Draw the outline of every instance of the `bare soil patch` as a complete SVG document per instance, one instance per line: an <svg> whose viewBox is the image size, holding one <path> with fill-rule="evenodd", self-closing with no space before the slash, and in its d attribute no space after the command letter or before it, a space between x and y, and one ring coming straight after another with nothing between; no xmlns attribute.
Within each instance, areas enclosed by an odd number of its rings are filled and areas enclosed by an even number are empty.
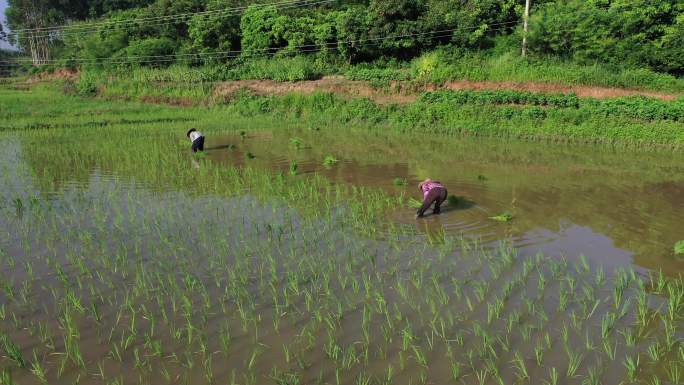
<svg viewBox="0 0 684 385"><path fill-rule="evenodd" d="M368 98L380 104L397 103L403 104L414 101L418 97L416 93L395 92L371 87L368 82L348 80L340 76L328 76L318 80L294 82L278 82L270 80L245 80L225 82L219 84L214 91L214 97L230 99L238 90L245 89L260 96L275 95L281 95L292 93L312 94L318 92L334 93L351 98Z"/></svg>
<svg viewBox="0 0 684 385"><path fill-rule="evenodd" d="M630 96L646 96L666 100L674 100L678 95L650 91L646 91L606 87L586 86L572 86L549 83L519 82L478 82L463 80L461 81L454 81L446 83L442 88L457 90L465 89L470 90L498 90L503 89L507 90L526 91L538 93L574 93L580 97L588 97L600 99Z"/></svg>
<svg viewBox="0 0 684 385"><path fill-rule="evenodd" d="M261 96L295 93L310 94L317 92L328 92L351 98L368 98L379 104L405 104L416 100L419 93L424 91L447 90L506 90L525 91L537 93L573 93L580 97L589 97L599 99L641 95L666 100L673 100L680 95L649 91L604 87L582 86L572 86L548 83L518 82L480 82L464 80L448 82L442 85L412 83L408 82L391 82L386 89L373 88L368 82L348 80L340 76L330 76L317 80L294 82L278 82L270 80L249 80L231 81L219 83L214 91L214 97L229 100L239 90L244 89Z"/></svg>
<svg viewBox="0 0 684 385"><path fill-rule="evenodd" d="M63 68L50 73L46 72L39 73L28 79L26 83L36 83L45 81L64 80L68 80L73 81L77 80L79 75L79 71L74 69Z"/></svg>

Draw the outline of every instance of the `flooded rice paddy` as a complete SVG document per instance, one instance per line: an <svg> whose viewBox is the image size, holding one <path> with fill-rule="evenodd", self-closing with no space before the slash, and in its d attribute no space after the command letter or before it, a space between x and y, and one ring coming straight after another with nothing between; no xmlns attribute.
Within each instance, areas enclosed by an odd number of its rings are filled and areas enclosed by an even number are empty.
<svg viewBox="0 0 684 385"><path fill-rule="evenodd" d="M50 110L51 119L77 120L83 126L11 131L0 135L0 384L362 384L679 384L684 377L684 283L675 278L684 266L671 249L681 234L684 156L672 152L616 150L606 148L387 134L365 129L312 129L289 125L208 131L206 156L192 156L183 136L187 118L170 111L173 130L151 121L144 128L134 118L100 127L87 124L109 114L111 108L80 99L76 109ZM442 180L460 203L446 206L442 214L415 221L407 197L419 198L416 183L427 176ZM505 224L488 218L505 211L514 218ZM35 112L13 113L20 121ZM78 108L101 112L82 116ZM339 161L323 164L329 154ZM126 104L128 115L137 107Z"/></svg>
<svg viewBox="0 0 684 385"><path fill-rule="evenodd" d="M459 205L447 207L442 215L414 220L415 211L405 207L390 214L387 219L415 227L418 233L434 234L443 231L489 242L507 238L525 254L543 253L575 259L581 255L609 267L633 265L652 270L661 269L673 274L684 272L684 259L674 258L673 245L684 236L684 155L665 151L635 151L594 146L575 146L489 140L459 139L430 136L392 136L359 132L331 133L295 129L258 132L243 136L236 134L218 135L209 139L208 159L225 164L256 167L287 174L293 161L297 163L297 172L302 175L316 173L339 183L383 189L387 194L409 196L420 200L417 184L428 176L443 181L451 194L461 198ZM489 218L509 211L515 219L504 225ZM339 161L333 166L324 165L324 158L329 154Z"/></svg>

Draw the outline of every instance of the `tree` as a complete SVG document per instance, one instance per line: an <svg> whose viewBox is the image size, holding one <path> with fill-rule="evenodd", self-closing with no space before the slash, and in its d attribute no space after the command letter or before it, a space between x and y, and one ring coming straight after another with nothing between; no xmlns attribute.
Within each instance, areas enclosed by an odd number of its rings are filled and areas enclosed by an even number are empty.
<svg viewBox="0 0 684 385"><path fill-rule="evenodd" d="M14 42L22 48L29 51L34 65L39 65L46 64L50 59L49 43L54 34L44 29L51 25L51 22L57 19L58 13L51 8L51 2L48 0L9 0L6 16L10 27L14 30L19 31L13 38Z"/></svg>
<svg viewBox="0 0 684 385"><path fill-rule="evenodd" d="M558 0L543 5L536 9L531 18L530 49L538 54L566 57L581 63L592 63L598 61L619 65L642 66L650 66L656 69L664 69L674 73L681 70L681 46L679 21L684 8L680 0L663 0L659 1L641 0Z"/></svg>
<svg viewBox="0 0 684 385"><path fill-rule="evenodd" d="M242 37L241 42L242 50L245 55L251 55L268 52L272 49L284 46L285 42L279 38L278 34L273 30L277 23L278 25L280 16L275 6L261 7L250 6L242 16L240 23L240 29L242 33Z"/></svg>
<svg viewBox="0 0 684 385"><path fill-rule="evenodd" d="M661 70L667 71L679 76L684 76L684 12L677 17L677 23L667 28L665 33L662 38L657 44L658 50L658 55L654 67Z"/></svg>
<svg viewBox="0 0 684 385"><path fill-rule="evenodd" d="M195 15L188 22L189 47L192 52L205 54L215 52L235 51L240 50L240 14L224 14L219 11L234 8L238 6L240 2L233 0L211 0L207 6L206 11L213 12L206 15ZM218 59L207 56L211 60L216 60Z"/></svg>

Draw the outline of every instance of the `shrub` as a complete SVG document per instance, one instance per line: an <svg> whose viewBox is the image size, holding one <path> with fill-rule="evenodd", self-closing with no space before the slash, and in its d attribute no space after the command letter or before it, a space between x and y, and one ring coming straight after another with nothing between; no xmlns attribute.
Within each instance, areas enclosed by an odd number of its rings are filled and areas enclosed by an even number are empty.
<svg viewBox="0 0 684 385"><path fill-rule="evenodd" d="M422 103L431 104L443 103L459 105L466 105L470 104L481 105L493 104L498 105L507 105L512 104L538 106L521 110L510 108L502 108L497 113L503 118L509 118L520 115L536 119L542 119L546 117L546 111L539 107L567 108L578 109L590 116L618 116L650 121L665 120L684 121L684 100L680 99L676 101L670 102L652 98L638 96L609 99L579 99L575 94L544 94L507 90L483 91L460 90L456 91L447 90L445 91L427 92L422 94L419 99Z"/></svg>
<svg viewBox="0 0 684 385"><path fill-rule="evenodd" d="M233 80L248 79L269 79L281 82L290 81L290 82L308 80L312 80L320 78L323 74L320 63L311 60L307 57L298 56L291 58L282 57L278 58L259 58L246 61L227 71L226 77Z"/></svg>
<svg viewBox="0 0 684 385"><path fill-rule="evenodd" d="M408 80L411 78L410 74L399 69L389 68L371 68L363 66L356 66L348 69L345 73L345 77L351 80L359 80L373 82L382 82L387 83L390 81L401 81Z"/></svg>
<svg viewBox="0 0 684 385"><path fill-rule="evenodd" d="M175 54L175 42L168 38L148 38L146 39L131 41L125 51L126 55L135 62L145 63L152 61L160 65L166 66L172 64L171 60L167 62L160 61L155 57Z"/></svg>
<svg viewBox="0 0 684 385"><path fill-rule="evenodd" d="M104 78L104 74L103 74L98 71L89 70L87 71L82 71L75 85L78 94L85 96L91 96L96 94L99 86Z"/></svg>

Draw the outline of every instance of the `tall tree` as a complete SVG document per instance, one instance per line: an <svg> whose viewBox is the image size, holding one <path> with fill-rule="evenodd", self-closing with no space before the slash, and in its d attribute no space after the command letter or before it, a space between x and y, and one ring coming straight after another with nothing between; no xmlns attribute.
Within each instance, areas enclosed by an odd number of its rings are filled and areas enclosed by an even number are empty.
<svg viewBox="0 0 684 385"><path fill-rule="evenodd" d="M12 30L18 31L13 36L12 40L21 48L28 51L31 55L32 59L34 65L39 65L46 64L50 59L49 43L52 33L45 29L51 25L51 19L56 19L57 13L51 10L51 0L9 0L6 15L8 23Z"/></svg>

